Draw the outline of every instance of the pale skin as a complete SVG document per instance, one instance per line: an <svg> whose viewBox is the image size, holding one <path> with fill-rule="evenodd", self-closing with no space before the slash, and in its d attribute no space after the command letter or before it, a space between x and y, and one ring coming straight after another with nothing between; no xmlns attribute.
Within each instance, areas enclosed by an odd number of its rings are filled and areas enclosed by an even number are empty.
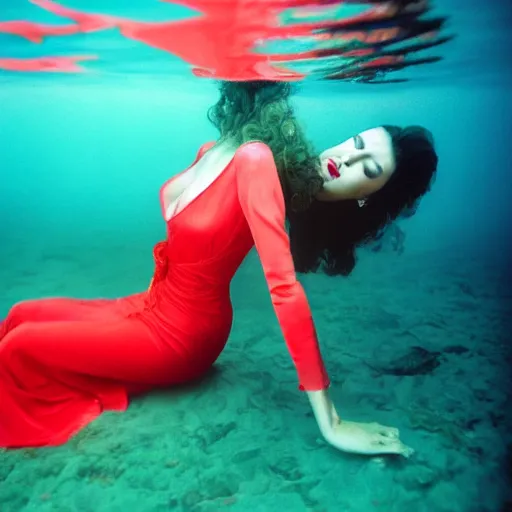
<svg viewBox="0 0 512 512"><path fill-rule="evenodd" d="M390 136L381 126L362 132L342 143L326 150L320 154L320 173L324 180L324 187L316 198L323 201L360 200L361 204L372 194L381 189L387 182L395 170L395 160ZM414 451L400 441L398 429L374 423L360 423L340 419L326 390L307 392L308 397L321 433L328 443L341 451L368 455L397 454L409 457ZM164 209L167 220L180 211L210 185L222 172L234 156L237 149L236 145L228 140L217 144L211 149L192 167L176 179L163 193Z"/></svg>
<svg viewBox="0 0 512 512"><path fill-rule="evenodd" d="M317 198L324 201L357 200L363 201L383 187L394 173L396 166L391 137L384 128L378 127L360 133L338 145L323 151L320 156L321 174L325 181L323 190L318 194ZM386 454L400 454L408 458L414 451L400 441L398 429L374 423L360 423L340 419L326 389L307 393L321 432L328 443L342 451L369 455Z"/></svg>

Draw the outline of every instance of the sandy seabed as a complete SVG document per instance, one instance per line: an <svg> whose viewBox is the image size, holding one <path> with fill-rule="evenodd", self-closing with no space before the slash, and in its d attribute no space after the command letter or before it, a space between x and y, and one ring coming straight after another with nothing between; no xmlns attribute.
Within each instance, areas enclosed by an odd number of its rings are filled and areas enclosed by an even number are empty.
<svg viewBox="0 0 512 512"><path fill-rule="evenodd" d="M61 447L0 452L0 512L158 512L162 511L327 512L504 512L510 499L511 421L510 393L512 290L503 266L461 251L406 252L402 255L362 252L358 267L351 278L301 277L308 294L332 384L331 393L341 417L357 421L375 421L400 428L402 440L417 451L411 458L353 456L336 451L321 439L305 395L297 391L296 376L273 312L256 255L250 254L232 285L235 320L231 339L213 371L200 383L135 398L126 413L106 413ZM137 249L98 241L97 245L79 249L73 244L23 245L14 241L0 250L0 316L5 316L11 304L22 299L50 296L113 297L145 289L152 269L146 246ZM380 371L414 346L441 353L439 366L424 374L400 376Z"/></svg>

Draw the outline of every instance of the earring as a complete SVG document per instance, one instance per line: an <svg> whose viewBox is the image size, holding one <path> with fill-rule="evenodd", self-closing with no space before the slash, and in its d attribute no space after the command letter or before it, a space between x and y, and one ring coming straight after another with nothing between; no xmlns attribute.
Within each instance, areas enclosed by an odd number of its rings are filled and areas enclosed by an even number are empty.
<svg viewBox="0 0 512 512"><path fill-rule="evenodd" d="M367 198L362 198L364 199L359 199L357 200L359 208L360 207L364 207L367 201Z"/></svg>

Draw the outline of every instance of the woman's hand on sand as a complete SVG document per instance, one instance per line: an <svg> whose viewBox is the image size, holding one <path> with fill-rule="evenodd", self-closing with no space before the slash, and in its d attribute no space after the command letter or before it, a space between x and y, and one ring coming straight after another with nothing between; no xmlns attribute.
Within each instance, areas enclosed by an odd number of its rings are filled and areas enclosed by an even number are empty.
<svg viewBox="0 0 512 512"><path fill-rule="evenodd" d="M345 452L362 454L367 455L390 454L397 454L408 458L415 450L405 445L400 441L398 429L381 425L377 423L360 423L348 421L341 421L337 418L325 439L336 448Z"/></svg>

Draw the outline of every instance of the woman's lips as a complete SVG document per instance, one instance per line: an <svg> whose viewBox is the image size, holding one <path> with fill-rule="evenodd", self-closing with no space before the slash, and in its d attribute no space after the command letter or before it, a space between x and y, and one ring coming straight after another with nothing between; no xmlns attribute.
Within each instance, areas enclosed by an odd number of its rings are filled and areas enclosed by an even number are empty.
<svg viewBox="0 0 512 512"><path fill-rule="evenodd" d="M327 169L329 173L332 178L339 178L340 176L339 170L337 165L336 164L332 159L328 159L327 164Z"/></svg>

